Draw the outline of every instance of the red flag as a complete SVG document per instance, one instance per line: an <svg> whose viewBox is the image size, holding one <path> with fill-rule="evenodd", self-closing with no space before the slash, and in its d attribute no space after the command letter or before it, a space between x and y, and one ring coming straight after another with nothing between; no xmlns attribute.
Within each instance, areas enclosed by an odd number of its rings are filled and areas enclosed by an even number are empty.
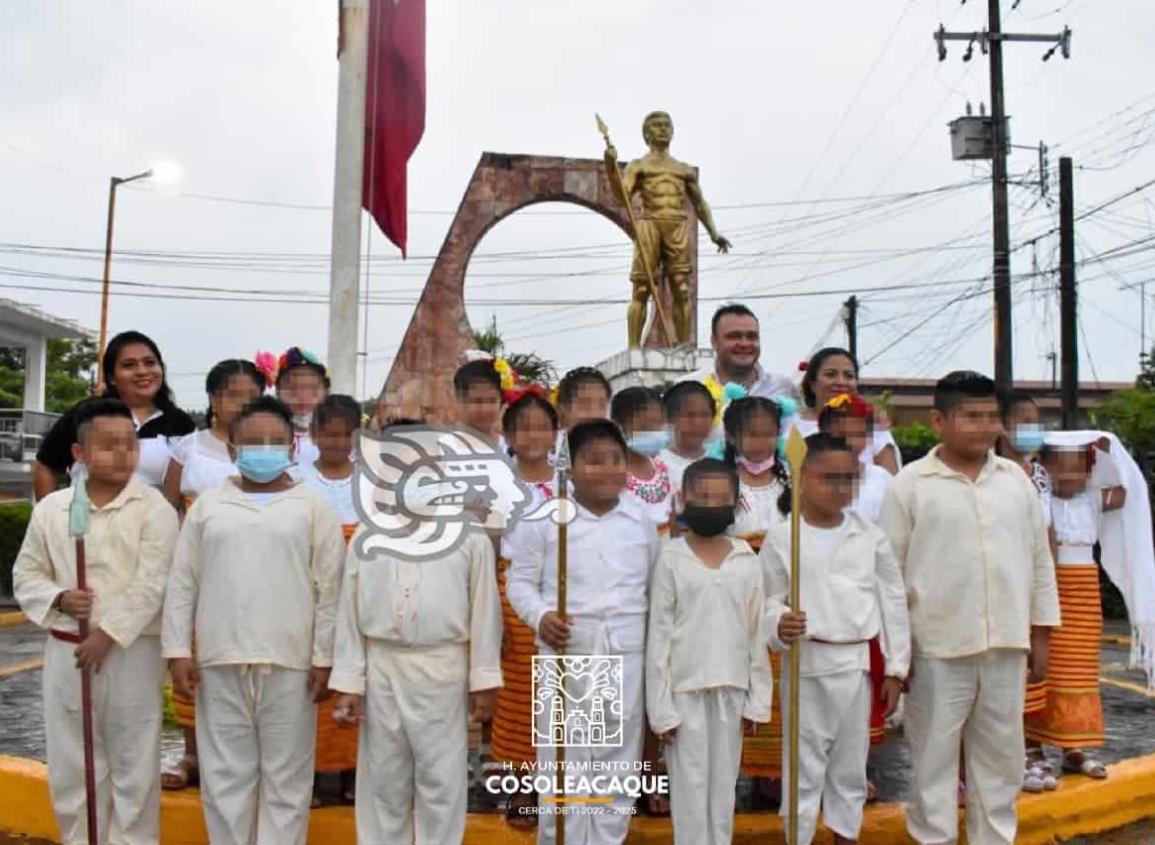
<svg viewBox="0 0 1155 845"><path fill-rule="evenodd" d="M385 235L406 255L407 233L407 163L423 135L425 112L425 0L370 0L368 41L363 206L370 212Z"/></svg>

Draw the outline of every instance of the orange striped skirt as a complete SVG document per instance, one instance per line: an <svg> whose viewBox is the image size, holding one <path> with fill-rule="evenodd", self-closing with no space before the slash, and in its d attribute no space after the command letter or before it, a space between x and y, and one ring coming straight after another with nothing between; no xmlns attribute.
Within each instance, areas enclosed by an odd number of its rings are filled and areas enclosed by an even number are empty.
<svg viewBox="0 0 1155 845"><path fill-rule="evenodd" d="M502 672L504 682L498 693L490 737L491 742L490 753L493 759L515 765L536 761L536 751L532 743L532 659L536 652L535 633L520 620L507 599L506 588L510 560L499 559L497 574L503 621Z"/></svg>
<svg viewBox="0 0 1155 845"><path fill-rule="evenodd" d="M771 701L771 719L769 723L756 725L753 735L743 735L741 758L741 772L749 777L780 778L782 774L781 764L783 749L782 720L780 697L782 670L782 656L772 650L769 652L772 675L774 680ZM759 553L764 537L764 532L739 537L747 542L755 553Z"/></svg>
<svg viewBox="0 0 1155 845"><path fill-rule="evenodd" d="M743 736L741 759L741 772L749 777L781 778L782 774L781 764L783 751L782 716L780 698L783 659L780 653L770 651L771 668L774 679L771 701L771 721L766 724L756 724L754 734Z"/></svg>
<svg viewBox="0 0 1155 845"><path fill-rule="evenodd" d="M1084 565L1060 565L1056 567L1061 611L1061 626L1051 631L1050 654L1046 683L1046 699L1043 711L1026 719L1026 732L1029 739L1060 748L1073 749L1102 746L1104 737L1104 723L1099 688L1101 639L1103 626L1101 610L1098 566L1092 563Z"/></svg>
<svg viewBox="0 0 1155 845"><path fill-rule="evenodd" d="M320 772L337 772L355 770L356 766L359 731L355 728L341 726L334 721L333 714L336 704L336 696L332 696L318 705L315 741L315 759L314 770ZM358 523L342 524L342 531L347 545L358 526Z"/></svg>

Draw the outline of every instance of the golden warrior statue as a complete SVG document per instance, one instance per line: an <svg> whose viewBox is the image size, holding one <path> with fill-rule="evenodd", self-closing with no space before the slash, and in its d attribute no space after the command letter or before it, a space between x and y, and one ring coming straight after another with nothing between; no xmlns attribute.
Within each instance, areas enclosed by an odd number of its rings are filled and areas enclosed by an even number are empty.
<svg viewBox="0 0 1155 845"><path fill-rule="evenodd" d="M690 343L691 309L688 280L694 263L690 250L690 233L697 220L689 219L686 208L687 197L719 252L727 253L732 244L717 232L710 209L700 189L697 169L670 156L668 150L673 134L672 120L667 112L653 111L643 120L642 135L650 150L643 158L629 162L623 173L618 166L618 155L599 117L599 125L607 144L604 157L610 184L626 207L635 230L635 247L631 272L632 296L628 311L628 338L630 348L640 347L647 311L647 301L653 294L657 312L664 322L664 315L657 300L660 272L663 268L670 285L673 303L673 345ZM630 199L636 191L641 194L643 212L640 219L634 219Z"/></svg>

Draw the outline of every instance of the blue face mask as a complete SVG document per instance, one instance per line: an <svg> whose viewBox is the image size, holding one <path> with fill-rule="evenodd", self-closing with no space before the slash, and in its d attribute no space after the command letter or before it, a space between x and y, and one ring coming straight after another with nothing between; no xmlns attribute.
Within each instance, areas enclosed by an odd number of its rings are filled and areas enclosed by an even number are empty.
<svg viewBox="0 0 1155 845"><path fill-rule="evenodd" d="M669 445L670 439L670 434L667 428L655 431L646 431L636 432L627 439L627 445L630 450L647 457L652 458Z"/></svg>
<svg viewBox="0 0 1155 845"><path fill-rule="evenodd" d="M256 483L267 483L272 482L291 466L290 449L288 445L271 444L267 445L252 445L239 447L236 462L237 468L245 478Z"/></svg>
<svg viewBox="0 0 1155 845"><path fill-rule="evenodd" d="M1045 433L1039 424L1019 424L1012 429L1011 442L1016 451L1023 454L1030 454L1038 451L1043 446Z"/></svg>

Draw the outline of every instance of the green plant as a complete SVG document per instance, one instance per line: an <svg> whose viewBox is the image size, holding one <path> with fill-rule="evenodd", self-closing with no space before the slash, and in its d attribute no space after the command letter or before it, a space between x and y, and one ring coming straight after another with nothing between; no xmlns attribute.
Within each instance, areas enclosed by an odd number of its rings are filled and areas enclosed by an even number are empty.
<svg viewBox="0 0 1155 845"><path fill-rule="evenodd" d="M939 441L938 436L930 426L920 421L906 426L895 426L891 428L891 433L899 448L904 464L922 457L930 451Z"/></svg>
<svg viewBox="0 0 1155 845"><path fill-rule="evenodd" d="M492 318L485 330L473 332L474 343L476 348L496 357L503 357L518 374L523 381L548 387L557 380L557 374L552 362L539 356L535 353L506 352L503 340L496 324L496 318Z"/></svg>
<svg viewBox="0 0 1155 845"><path fill-rule="evenodd" d="M12 595L12 570L31 516L32 504L26 501L16 501L0 503L0 595Z"/></svg>

